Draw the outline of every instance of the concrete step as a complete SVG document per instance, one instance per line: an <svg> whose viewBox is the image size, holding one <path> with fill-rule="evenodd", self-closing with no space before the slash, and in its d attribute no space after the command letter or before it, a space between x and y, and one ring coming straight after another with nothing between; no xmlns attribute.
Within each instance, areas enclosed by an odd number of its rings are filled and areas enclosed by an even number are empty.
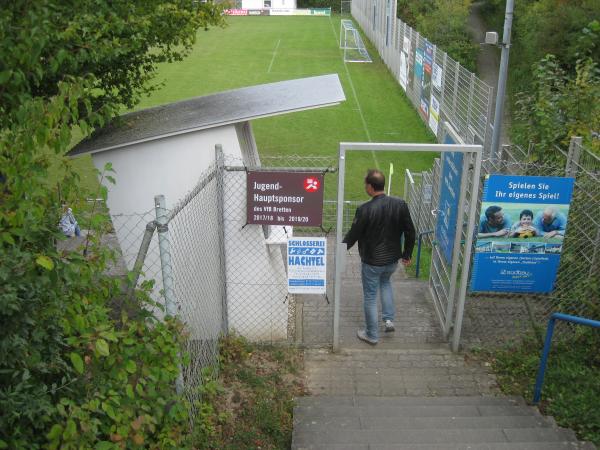
<svg viewBox="0 0 600 450"><path fill-rule="evenodd" d="M335 416L331 417L317 417L310 419L303 417L295 419L294 430L308 430L318 433L322 433L328 430L341 429L355 429L378 430L403 429L421 430L432 429L440 430L459 429L530 428L550 428L555 427L553 423L540 416L496 416L474 417L344 417Z"/></svg>
<svg viewBox="0 0 600 450"><path fill-rule="evenodd" d="M322 430L298 429L293 436L293 448L301 448L307 445L339 444L354 445L360 444L367 445L425 444L473 444L545 442L567 442L575 440L571 432L552 428L536 428L502 428L480 429L390 429L382 430L360 429L326 429Z"/></svg>
<svg viewBox="0 0 600 450"><path fill-rule="evenodd" d="M376 444L360 444L356 445L338 444L324 444L301 446L297 447L291 446L295 450L596 450L596 447L589 443L563 442L555 442L527 443L520 442L516 443L493 443L475 444L471 443L453 444L396 444L384 445Z"/></svg>
<svg viewBox="0 0 600 450"><path fill-rule="evenodd" d="M526 406L524 399L518 396L501 397L489 396L479 396L457 397L453 396L437 397L391 397L369 396L330 396L322 397L307 396L295 398L295 404L298 406L311 406L316 407L339 406L428 406L436 405L455 406L481 406L485 405Z"/></svg>
<svg viewBox="0 0 600 450"><path fill-rule="evenodd" d="M294 408L294 415L300 419L307 419L335 417L431 417L469 417L492 416L541 416L536 408L518 405L464 405L460 406L436 405L394 406L389 405L377 406L341 406L299 406Z"/></svg>

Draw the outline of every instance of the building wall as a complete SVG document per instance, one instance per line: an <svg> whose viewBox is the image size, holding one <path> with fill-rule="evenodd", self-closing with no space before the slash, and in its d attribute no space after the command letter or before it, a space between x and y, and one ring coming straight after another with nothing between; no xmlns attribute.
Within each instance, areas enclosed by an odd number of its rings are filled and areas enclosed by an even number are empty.
<svg viewBox="0 0 600 450"><path fill-rule="evenodd" d="M222 292L219 247L220 227L225 227L225 249L227 306L229 330L234 329L250 339L262 341L281 340L287 337L287 303L282 303L286 293L280 290L286 285L285 268L280 248L266 245L263 227L253 225L240 229L245 224L246 208L245 172L233 172L231 177L226 176L224 199L224 218L217 218L216 191L216 181L212 181L202 193L202 199L195 199L169 226L175 284L175 297L179 303L181 318L187 321L193 339L211 339L219 333ZM93 163L100 171L108 161L115 171L116 185L104 182L109 191L107 202L127 267L131 271L142 240L145 224L154 218L154 195L165 195L168 210L176 205L198 182L201 176L215 163L215 144L221 144L225 154L239 161L255 161L256 143L240 143L234 124L223 127L180 135L93 154ZM163 301L160 293L162 289L158 243L155 233L145 264L146 277L156 280L153 296L157 301ZM265 289L250 286L256 280L268 287L277 286L274 295L265 295ZM250 124L247 135L253 140Z"/></svg>
<svg viewBox="0 0 600 450"><path fill-rule="evenodd" d="M279 9L296 9L297 4L296 0L270 0L270 8ZM242 0L242 9L263 9L269 6L265 6L265 0Z"/></svg>
<svg viewBox="0 0 600 450"><path fill-rule="evenodd" d="M108 205L112 215L144 212L154 208L154 196L160 194L164 195L169 208L173 206L189 191L196 185L200 176L215 160L215 144L221 144L226 154L242 158L241 152L234 125L169 137L92 154L94 165L101 171L106 162L111 162L115 171L116 185L105 183L109 190Z"/></svg>

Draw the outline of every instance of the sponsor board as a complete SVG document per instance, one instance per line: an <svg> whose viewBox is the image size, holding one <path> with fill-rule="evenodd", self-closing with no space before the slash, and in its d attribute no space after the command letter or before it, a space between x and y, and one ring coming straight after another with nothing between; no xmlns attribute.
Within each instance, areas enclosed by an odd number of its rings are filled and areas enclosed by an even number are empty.
<svg viewBox="0 0 600 450"><path fill-rule="evenodd" d="M567 228L569 208L574 182L574 178L506 175L490 175L485 182L474 259L471 283L471 290L476 291L543 293L552 292L560 262L563 241Z"/></svg>
<svg viewBox="0 0 600 450"><path fill-rule="evenodd" d="M248 10L246 9L227 9L223 11L226 15L237 16L244 16L248 15Z"/></svg>
<svg viewBox="0 0 600 450"><path fill-rule="evenodd" d="M323 209L324 177L322 173L271 171L247 171L247 224L310 226L321 226Z"/></svg>
<svg viewBox="0 0 600 450"><path fill-rule="evenodd" d="M299 294L326 294L326 273L327 251L327 243L326 238L320 237L304 237L300 238L288 238L287 249L288 287L288 293Z"/></svg>

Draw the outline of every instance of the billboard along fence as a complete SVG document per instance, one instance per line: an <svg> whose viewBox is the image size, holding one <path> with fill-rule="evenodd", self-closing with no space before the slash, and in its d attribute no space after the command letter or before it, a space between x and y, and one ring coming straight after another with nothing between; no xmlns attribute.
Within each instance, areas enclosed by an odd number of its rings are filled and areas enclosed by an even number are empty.
<svg viewBox="0 0 600 450"><path fill-rule="evenodd" d="M491 147L491 131L493 96L493 89L424 37L396 17L396 2L391 0L353 0L352 5L352 15L358 23L396 79L425 123L436 137L438 142L442 142L444 121L448 121L457 132L466 144L478 144L484 146L484 156L489 154Z"/></svg>

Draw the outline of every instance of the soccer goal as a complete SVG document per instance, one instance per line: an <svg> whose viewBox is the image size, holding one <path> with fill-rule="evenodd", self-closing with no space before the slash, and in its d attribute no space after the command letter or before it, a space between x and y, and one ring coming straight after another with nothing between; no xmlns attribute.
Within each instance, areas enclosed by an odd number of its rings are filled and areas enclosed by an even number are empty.
<svg viewBox="0 0 600 450"><path fill-rule="evenodd" d="M358 30L353 24L352 20L346 19L342 19L340 29L340 48L344 50L344 62L365 62L370 63L372 60L366 48Z"/></svg>

